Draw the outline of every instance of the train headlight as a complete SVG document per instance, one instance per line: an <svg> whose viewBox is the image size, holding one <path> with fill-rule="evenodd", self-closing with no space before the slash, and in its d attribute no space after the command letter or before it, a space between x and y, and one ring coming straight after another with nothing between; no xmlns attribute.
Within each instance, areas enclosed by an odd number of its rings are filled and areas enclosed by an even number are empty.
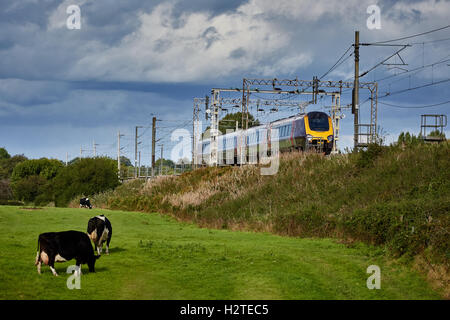
<svg viewBox="0 0 450 320"><path fill-rule="evenodd" d="M331 135L327 137L328 141L331 142L333 141L333 135Z"/></svg>
<svg viewBox="0 0 450 320"><path fill-rule="evenodd" d="M310 142L312 141L313 137L314 136L307 134L309 135L306 135L307 140Z"/></svg>

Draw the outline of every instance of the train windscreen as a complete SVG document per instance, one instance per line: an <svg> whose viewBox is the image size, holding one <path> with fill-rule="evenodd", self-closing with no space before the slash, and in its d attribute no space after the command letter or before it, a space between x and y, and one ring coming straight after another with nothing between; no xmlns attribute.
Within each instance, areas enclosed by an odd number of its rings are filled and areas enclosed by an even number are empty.
<svg viewBox="0 0 450 320"><path fill-rule="evenodd" d="M329 129L329 124L328 117L325 113L319 112L310 112L312 113L308 113L309 127L311 130L316 131L328 131Z"/></svg>

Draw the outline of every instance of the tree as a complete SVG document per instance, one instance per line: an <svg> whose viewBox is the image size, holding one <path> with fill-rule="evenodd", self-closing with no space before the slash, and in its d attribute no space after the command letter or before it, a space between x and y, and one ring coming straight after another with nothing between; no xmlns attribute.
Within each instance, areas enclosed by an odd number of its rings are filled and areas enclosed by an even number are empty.
<svg viewBox="0 0 450 320"><path fill-rule="evenodd" d="M68 165L70 165L76 162L80 159L80 157L76 157L74 158L68 162Z"/></svg>
<svg viewBox="0 0 450 320"><path fill-rule="evenodd" d="M54 159L40 158L42 159L36 159L26 160L17 164L14 168L11 177L11 188L16 199L28 202L33 202L39 196L40 200L50 202L52 198L51 192L49 192L50 186L49 182L54 179L63 166L61 161Z"/></svg>
<svg viewBox="0 0 450 320"><path fill-rule="evenodd" d="M397 142L400 145L415 145L423 142L420 135L418 136L413 135L415 134L410 134L409 132L403 133L405 132L401 132L398 137Z"/></svg>
<svg viewBox="0 0 450 320"><path fill-rule="evenodd" d="M5 179L0 179L0 200L9 200L13 198L13 194L11 189L10 186L9 180Z"/></svg>
<svg viewBox="0 0 450 320"><path fill-rule="evenodd" d="M224 134L225 134L227 129L231 129L235 130L236 126L236 121L238 122L238 126L239 128L243 128L242 119L242 113L240 112L235 112L237 113L232 113L228 114L219 121L219 129L223 135ZM257 126L261 125L260 124L259 120L255 120L254 116L253 115L249 113L248 116L248 126L249 128Z"/></svg>
<svg viewBox="0 0 450 320"><path fill-rule="evenodd" d="M5 148L0 148L0 179L9 179L15 166L19 163L22 162L27 159L25 156L21 155L16 155L12 157L11 156L7 151Z"/></svg>
<svg viewBox="0 0 450 320"><path fill-rule="evenodd" d="M26 160L29 160L23 155L14 155L13 157L0 159L0 179L8 179L11 177L14 167L18 164Z"/></svg>
<svg viewBox="0 0 450 320"><path fill-rule="evenodd" d="M14 182L12 185L13 193L15 198L27 202L34 202L38 196L40 199L40 204L46 204L44 200L48 200L47 203L51 202L51 195L46 195L46 189L47 181L44 177L37 175L31 175Z"/></svg>
<svg viewBox="0 0 450 320"><path fill-rule="evenodd" d="M238 123L238 128L242 128L242 114L241 112L238 112L234 113L230 113L228 114L220 120L219 121L219 128L220 134L226 134L227 130L228 128L228 130L232 129L234 131L236 127L236 120ZM260 124L259 120L255 120L254 116L253 115L249 113L248 116L249 121L248 122L248 126L249 128L257 126L261 125ZM209 138L209 129L210 127L208 126L203 133L202 136L203 139Z"/></svg>
<svg viewBox="0 0 450 320"><path fill-rule="evenodd" d="M114 188L119 185L117 166L117 161L106 157L97 157L95 158L84 158L77 161L72 164L65 167L59 172L52 184L52 189L56 206L65 206L76 196L90 196Z"/></svg>
<svg viewBox="0 0 450 320"><path fill-rule="evenodd" d="M10 155L5 148L1 147L3 148L0 148L0 160L3 159L9 159L11 156Z"/></svg>
<svg viewBox="0 0 450 320"><path fill-rule="evenodd" d="M446 137L445 138L445 133L439 131L439 130L435 130L431 132L430 131L429 136L434 137L438 137L443 139L444 141Z"/></svg>
<svg viewBox="0 0 450 320"><path fill-rule="evenodd" d="M124 156L120 156L120 162L121 166L131 167L133 166L130 159Z"/></svg>
<svg viewBox="0 0 450 320"><path fill-rule="evenodd" d="M168 159L164 159L163 157L163 161L162 163L163 167L169 167L173 168L175 163L172 160ZM158 168L161 164L161 159L159 159L155 161L155 167Z"/></svg>
<svg viewBox="0 0 450 320"><path fill-rule="evenodd" d="M42 158L40 159L33 159L24 161L16 165L13 171L11 178L13 182L26 177L34 175L38 175L43 177L48 180L54 178L57 174L59 169L63 167L63 163L59 160L53 159Z"/></svg>
<svg viewBox="0 0 450 320"><path fill-rule="evenodd" d="M0 148L0 200L8 200L13 199L13 193L11 187L10 180L14 167L19 163L28 159L22 155L16 155L12 157L5 148Z"/></svg>

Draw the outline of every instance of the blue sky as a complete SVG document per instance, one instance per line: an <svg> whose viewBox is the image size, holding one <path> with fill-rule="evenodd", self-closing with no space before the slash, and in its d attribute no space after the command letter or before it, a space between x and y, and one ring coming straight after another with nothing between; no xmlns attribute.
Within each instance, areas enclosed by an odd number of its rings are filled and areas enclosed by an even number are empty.
<svg viewBox="0 0 450 320"><path fill-rule="evenodd" d="M12 154L23 154L31 158L47 157L65 160L67 152L70 159L79 155L81 146L85 156L92 155L94 139L99 154L115 157L117 130L126 135L122 138L123 154L134 160L134 129L135 125L150 126L153 115L162 120L158 122L158 135L168 155L175 142L170 141L171 132L177 128L191 129L193 97L205 97L213 87L242 87L242 78L311 79L326 72L354 41L354 30L359 30L361 42L372 42L400 38L449 25L450 2L431 0L409 1L364 1L282 0L215 1L205 0L175 1L39 0L5 1L0 2L0 144ZM416 107L450 101L450 81L380 98L387 93L437 82L450 78L450 27L443 30L399 42L413 45L402 51L401 56L407 65L400 68L417 71L379 81L380 102L401 106ZM388 142L394 140L400 132L407 130L417 134L420 130L420 113L448 114L449 104L426 108L396 108L379 103L378 122ZM365 71L396 51L396 47L362 47L361 51L360 70ZM353 81L353 56L349 58L323 79ZM379 66L360 81L375 81L405 71L391 66ZM81 29L70 30L66 27L67 7L75 4L81 8ZM368 30L366 22L369 16L366 10L370 4L377 4L381 10L381 29ZM352 114L347 112L342 124L341 149L352 146ZM142 128L140 139L143 165L149 163L151 130ZM332 103L323 99L316 105L310 105L307 110L324 110ZM288 113L261 114L261 120L273 119ZM363 122L367 122L367 102L363 107ZM344 105L350 103L350 93L341 98ZM389 63L400 63L399 57L394 57ZM361 102L367 98L362 92Z"/></svg>

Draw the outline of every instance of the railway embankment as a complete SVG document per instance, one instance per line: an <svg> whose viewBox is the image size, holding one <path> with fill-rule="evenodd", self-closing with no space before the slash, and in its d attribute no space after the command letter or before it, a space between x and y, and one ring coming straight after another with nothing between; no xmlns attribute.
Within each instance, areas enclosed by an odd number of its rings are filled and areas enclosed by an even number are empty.
<svg viewBox="0 0 450 320"><path fill-rule="evenodd" d="M371 244L395 258L413 264L426 273L428 278L437 286L449 288L450 230L450 148L448 141L440 144L423 144L395 146L370 146L366 151L330 156L315 154L290 153L281 155L278 171L273 175L262 175L258 166L203 168L175 177L166 177L147 182L133 181L122 185L114 190L92 197L93 203L98 207L109 209L164 213L183 221L190 221L199 225L212 228L268 232L287 236L333 238L351 245L361 242Z"/></svg>

